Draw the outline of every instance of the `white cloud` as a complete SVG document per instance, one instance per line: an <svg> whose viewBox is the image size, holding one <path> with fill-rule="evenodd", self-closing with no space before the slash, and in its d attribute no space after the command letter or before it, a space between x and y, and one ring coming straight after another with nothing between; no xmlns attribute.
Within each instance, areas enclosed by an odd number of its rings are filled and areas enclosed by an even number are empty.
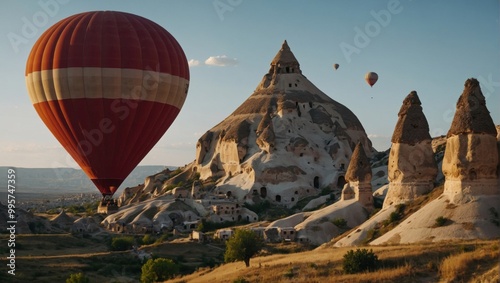
<svg viewBox="0 0 500 283"><path fill-rule="evenodd" d="M218 56L210 56L206 61L205 59L205 64L208 65L224 67L225 66L234 66L238 64L238 60L235 58L230 58L225 55L222 55Z"/></svg>
<svg viewBox="0 0 500 283"><path fill-rule="evenodd" d="M199 66L201 64L199 60L194 59L190 59L188 62L188 64L190 67Z"/></svg>
<svg viewBox="0 0 500 283"><path fill-rule="evenodd" d="M388 136L377 134L367 134L367 137L370 138L388 138Z"/></svg>

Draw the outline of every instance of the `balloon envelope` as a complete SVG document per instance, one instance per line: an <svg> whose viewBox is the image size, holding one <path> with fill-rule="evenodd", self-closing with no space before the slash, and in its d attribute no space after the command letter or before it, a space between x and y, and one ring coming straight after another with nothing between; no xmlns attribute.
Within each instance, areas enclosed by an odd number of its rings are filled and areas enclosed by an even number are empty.
<svg viewBox="0 0 500 283"><path fill-rule="evenodd" d="M74 15L60 21L43 33L33 47L27 61L25 76L30 99L41 119L61 144L80 166L104 196L113 195L123 181L164 134L178 114L186 98L189 82L189 69L184 52L173 36L156 23L137 15L111 11L96 11Z"/></svg>
<svg viewBox="0 0 500 283"><path fill-rule="evenodd" d="M368 72L365 76L365 80L371 87L377 82L378 78L378 77L377 73L373 72Z"/></svg>
<svg viewBox="0 0 500 283"><path fill-rule="evenodd" d="M339 64L334 64L333 66L336 71L339 67Z"/></svg>

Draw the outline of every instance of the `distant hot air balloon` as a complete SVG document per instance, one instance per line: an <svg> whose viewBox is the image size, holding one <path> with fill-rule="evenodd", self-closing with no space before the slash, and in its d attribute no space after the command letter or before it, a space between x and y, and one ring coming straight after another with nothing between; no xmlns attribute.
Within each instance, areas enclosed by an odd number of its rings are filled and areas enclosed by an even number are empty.
<svg viewBox="0 0 500 283"><path fill-rule="evenodd" d="M189 82L189 68L184 52L173 36L159 25L145 18L128 13L109 11L95 11L73 15L58 22L43 33L33 47L27 61L25 76L30 98L39 116L57 139L79 165L103 195L109 197L113 195L123 181L160 139L178 115L186 98Z"/></svg>
<svg viewBox="0 0 500 283"><path fill-rule="evenodd" d="M377 82L378 78L378 77L377 73L373 72L368 72L365 76L365 80L371 87Z"/></svg>
<svg viewBox="0 0 500 283"><path fill-rule="evenodd" d="M333 66L336 71L339 67L339 64L334 64Z"/></svg>

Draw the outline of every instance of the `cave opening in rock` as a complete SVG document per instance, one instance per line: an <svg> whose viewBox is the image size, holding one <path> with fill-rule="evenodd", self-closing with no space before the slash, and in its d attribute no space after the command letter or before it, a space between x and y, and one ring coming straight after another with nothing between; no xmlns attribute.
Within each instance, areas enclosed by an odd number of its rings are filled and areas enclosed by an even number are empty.
<svg viewBox="0 0 500 283"><path fill-rule="evenodd" d="M267 196L267 188L265 187L261 187L260 190L260 195L263 199L264 198Z"/></svg>

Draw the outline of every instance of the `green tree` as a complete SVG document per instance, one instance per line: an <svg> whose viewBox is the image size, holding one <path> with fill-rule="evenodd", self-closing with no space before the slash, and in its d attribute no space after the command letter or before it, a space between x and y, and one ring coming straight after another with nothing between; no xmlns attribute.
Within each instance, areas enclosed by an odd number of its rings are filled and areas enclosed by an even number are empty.
<svg viewBox="0 0 500 283"><path fill-rule="evenodd" d="M71 274L69 278L66 279L66 283L89 283L89 279L82 273L78 273L74 274Z"/></svg>
<svg viewBox="0 0 500 283"><path fill-rule="evenodd" d="M249 267L250 263L250 258L256 254L261 250L264 245L263 239L254 232L250 230L243 229L239 229L233 234L226 243L226 250L224 256L225 262L230 262L242 260L245 262L246 267Z"/></svg>
<svg viewBox="0 0 500 283"><path fill-rule="evenodd" d="M135 240L134 237L130 236L120 236L112 238L111 243L111 250L116 251L124 251L132 248L134 244Z"/></svg>
<svg viewBox="0 0 500 283"><path fill-rule="evenodd" d="M170 259L162 258L155 259L150 259L142 266L141 271L142 271L141 276L141 283L151 283L160 281L164 281L174 277L175 275L179 273L179 266Z"/></svg>

